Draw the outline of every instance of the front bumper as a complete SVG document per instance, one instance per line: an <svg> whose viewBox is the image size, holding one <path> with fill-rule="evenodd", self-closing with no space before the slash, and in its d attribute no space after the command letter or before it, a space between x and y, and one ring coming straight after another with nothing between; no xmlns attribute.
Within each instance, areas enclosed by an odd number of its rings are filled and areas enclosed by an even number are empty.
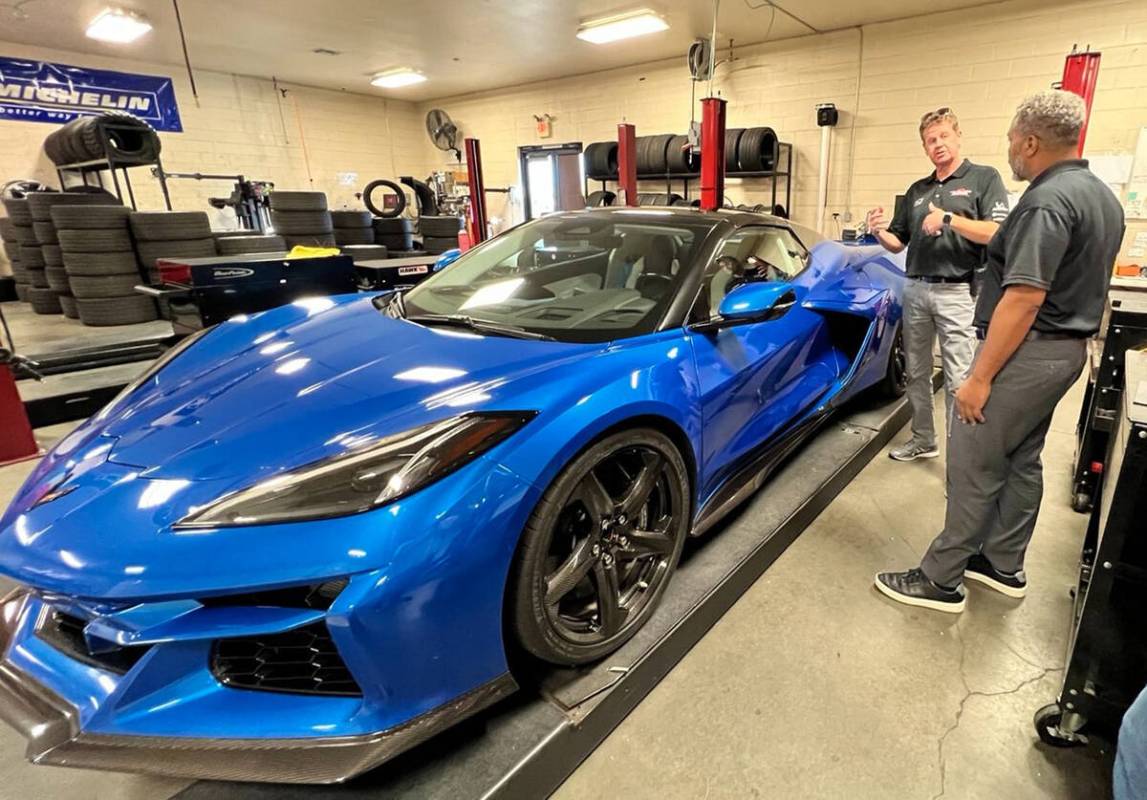
<svg viewBox="0 0 1147 800"><path fill-rule="evenodd" d="M508 672L403 724L379 732L349 736L282 738L197 738L193 737L114 735L82 730L80 709L12 663L9 651L33 597L25 589L9 595L0 607L0 717L28 738L26 757L33 763L206 779L307 783L338 783L371 769L515 691L517 686Z"/></svg>

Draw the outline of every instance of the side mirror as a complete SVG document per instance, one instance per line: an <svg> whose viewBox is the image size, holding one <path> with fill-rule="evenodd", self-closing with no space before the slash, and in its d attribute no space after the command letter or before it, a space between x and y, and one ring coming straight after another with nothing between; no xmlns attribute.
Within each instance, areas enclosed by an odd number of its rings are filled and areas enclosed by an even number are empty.
<svg viewBox="0 0 1147 800"><path fill-rule="evenodd" d="M458 248L454 248L444 252L435 262L431 271L437 273L451 264L462 255L462 251Z"/></svg>
<svg viewBox="0 0 1147 800"><path fill-rule="evenodd" d="M775 282L758 282L744 284L735 288L725 296L719 306L717 318L693 327L699 330L713 330L739 324L765 321L778 318L788 312L796 304L796 295L788 284Z"/></svg>

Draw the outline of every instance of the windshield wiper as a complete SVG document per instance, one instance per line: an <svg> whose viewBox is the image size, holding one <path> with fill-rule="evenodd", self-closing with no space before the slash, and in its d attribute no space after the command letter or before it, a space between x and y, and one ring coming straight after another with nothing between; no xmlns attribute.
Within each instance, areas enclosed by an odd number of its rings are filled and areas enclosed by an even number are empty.
<svg viewBox="0 0 1147 800"><path fill-rule="evenodd" d="M487 320L473 318L467 315L457 314L446 315L438 314L426 314L405 317L408 321L425 325L444 325L465 328L476 332L521 339L555 341L554 337L515 326L503 324Z"/></svg>

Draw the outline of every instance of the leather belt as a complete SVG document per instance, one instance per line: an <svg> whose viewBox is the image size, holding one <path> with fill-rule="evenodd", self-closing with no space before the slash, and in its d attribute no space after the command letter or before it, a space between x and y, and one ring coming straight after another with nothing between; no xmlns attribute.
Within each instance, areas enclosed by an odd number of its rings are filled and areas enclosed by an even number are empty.
<svg viewBox="0 0 1147 800"><path fill-rule="evenodd" d="M940 276L912 275L907 275L911 279L925 283L936 284L970 284L972 280L971 276L957 278Z"/></svg>
<svg viewBox="0 0 1147 800"><path fill-rule="evenodd" d="M1024 341L1036 341L1038 340L1047 341L1078 340L1090 338L1090 335L1070 332L1045 332L1032 329L1024 337ZM985 339L987 332L985 328L975 328L976 338L981 341Z"/></svg>

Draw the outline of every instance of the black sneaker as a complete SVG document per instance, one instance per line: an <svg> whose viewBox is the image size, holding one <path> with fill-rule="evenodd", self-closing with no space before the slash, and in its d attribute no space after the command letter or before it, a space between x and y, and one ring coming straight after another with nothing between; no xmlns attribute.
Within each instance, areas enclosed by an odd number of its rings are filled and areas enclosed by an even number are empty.
<svg viewBox="0 0 1147 800"><path fill-rule="evenodd" d="M964 572L964 577L982 584L1012 598L1023 598L1026 593L1027 582L1024 571L1020 570L1012 574L1000 572L993 567L986 557L981 554L976 554L970 558Z"/></svg>
<svg viewBox="0 0 1147 800"><path fill-rule="evenodd" d="M895 601L910 605L952 613L963 612L965 604L965 591L962 585L950 590L942 588L927 578L921 569L917 568L904 572L879 573L875 579L875 586L882 593Z"/></svg>

